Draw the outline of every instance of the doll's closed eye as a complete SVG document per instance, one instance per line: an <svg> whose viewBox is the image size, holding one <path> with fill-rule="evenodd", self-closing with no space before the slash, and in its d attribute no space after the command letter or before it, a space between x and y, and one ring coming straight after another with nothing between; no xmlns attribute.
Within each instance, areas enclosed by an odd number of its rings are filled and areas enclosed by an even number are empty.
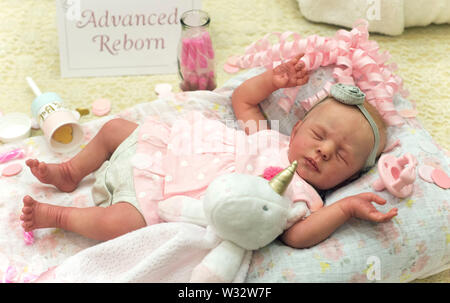
<svg viewBox="0 0 450 303"><path fill-rule="evenodd" d="M339 151L337 153L338 158L339 158L347 164L347 162L345 156L346 156L343 152Z"/></svg>
<svg viewBox="0 0 450 303"><path fill-rule="evenodd" d="M323 138L323 136L322 136L317 132L313 130L312 131L314 138L318 140L322 140Z"/></svg>

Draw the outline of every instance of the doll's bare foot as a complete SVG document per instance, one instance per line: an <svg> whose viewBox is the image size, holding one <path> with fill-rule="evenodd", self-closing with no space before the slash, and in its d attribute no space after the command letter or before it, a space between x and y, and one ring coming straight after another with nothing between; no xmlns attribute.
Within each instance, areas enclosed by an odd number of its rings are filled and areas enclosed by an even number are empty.
<svg viewBox="0 0 450 303"><path fill-rule="evenodd" d="M64 192L70 192L74 191L77 187L80 181L76 176L74 172L72 167L69 162L65 162L58 164L49 164L39 161L35 159L29 159L26 161L26 165L29 166L32 173L40 182L47 184L52 184L60 190Z"/></svg>
<svg viewBox="0 0 450 303"><path fill-rule="evenodd" d="M22 226L26 232L36 229L41 228L58 227L62 227L70 209L69 207L64 207L43 203L38 202L29 196L25 196L23 199L23 203L22 214L19 218L23 221Z"/></svg>

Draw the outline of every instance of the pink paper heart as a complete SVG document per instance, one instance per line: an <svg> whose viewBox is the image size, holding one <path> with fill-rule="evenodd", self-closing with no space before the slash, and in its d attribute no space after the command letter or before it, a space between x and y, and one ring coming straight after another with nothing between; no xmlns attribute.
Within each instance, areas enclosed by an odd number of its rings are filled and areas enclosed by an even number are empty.
<svg viewBox="0 0 450 303"><path fill-rule="evenodd" d="M233 66L226 63L225 65L224 63L223 70L224 68L225 72L230 73L235 73L239 71L240 69L239 67Z"/></svg>
<svg viewBox="0 0 450 303"><path fill-rule="evenodd" d="M434 169L431 175L432 178L435 183L442 188L446 189L450 188L450 178L443 170L439 169Z"/></svg>
<svg viewBox="0 0 450 303"><path fill-rule="evenodd" d="M430 183L434 183L434 182L431 176L433 171L435 170L435 168L431 166L427 165L420 165L418 169L419 176L424 180Z"/></svg>
<svg viewBox="0 0 450 303"><path fill-rule="evenodd" d="M92 110L93 114L97 116L101 116L105 115L110 112L111 108L111 102L107 99L98 99L94 101L92 105Z"/></svg>
<svg viewBox="0 0 450 303"><path fill-rule="evenodd" d="M4 168L2 172L2 175L8 177L13 176L21 172L22 170L22 165L19 163L14 163Z"/></svg>
<svg viewBox="0 0 450 303"><path fill-rule="evenodd" d="M407 109L399 111L399 113L402 117L407 118L412 118L417 116L418 112L417 110L411 109Z"/></svg>

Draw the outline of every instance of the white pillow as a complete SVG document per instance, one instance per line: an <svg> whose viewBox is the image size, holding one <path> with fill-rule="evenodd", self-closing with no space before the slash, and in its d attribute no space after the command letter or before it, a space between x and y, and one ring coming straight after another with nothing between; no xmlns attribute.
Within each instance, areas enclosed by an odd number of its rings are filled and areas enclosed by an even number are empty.
<svg viewBox="0 0 450 303"><path fill-rule="evenodd" d="M369 21L369 31L391 35L399 35L403 33L405 27L418 26L426 26L432 23L441 24L450 22L450 2L447 0L378 0L374 1L360 0L298 0L299 7L301 12L306 19L316 22L322 22L351 28L356 20L362 18Z"/></svg>

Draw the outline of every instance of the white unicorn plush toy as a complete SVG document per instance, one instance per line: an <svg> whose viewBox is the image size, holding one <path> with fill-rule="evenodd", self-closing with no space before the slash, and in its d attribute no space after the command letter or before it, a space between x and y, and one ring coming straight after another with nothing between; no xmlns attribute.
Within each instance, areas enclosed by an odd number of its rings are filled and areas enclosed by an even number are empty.
<svg viewBox="0 0 450 303"><path fill-rule="evenodd" d="M159 216L166 221L179 221L197 224L206 227L209 235L215 238L219 244L206 255L200 264L196 266L192 272L190 282L233 282L247 253L265 246L270 243L295 222L306 214L307 209L304 203L293 203L283 195L295 173L298 161L294 161L291 165L279 173L269 181L261 177L235 173L223 175L215 179L208 187L205 194L201 200L185 197L181 208L178 200L172 197L159 203Z"/></svg>

